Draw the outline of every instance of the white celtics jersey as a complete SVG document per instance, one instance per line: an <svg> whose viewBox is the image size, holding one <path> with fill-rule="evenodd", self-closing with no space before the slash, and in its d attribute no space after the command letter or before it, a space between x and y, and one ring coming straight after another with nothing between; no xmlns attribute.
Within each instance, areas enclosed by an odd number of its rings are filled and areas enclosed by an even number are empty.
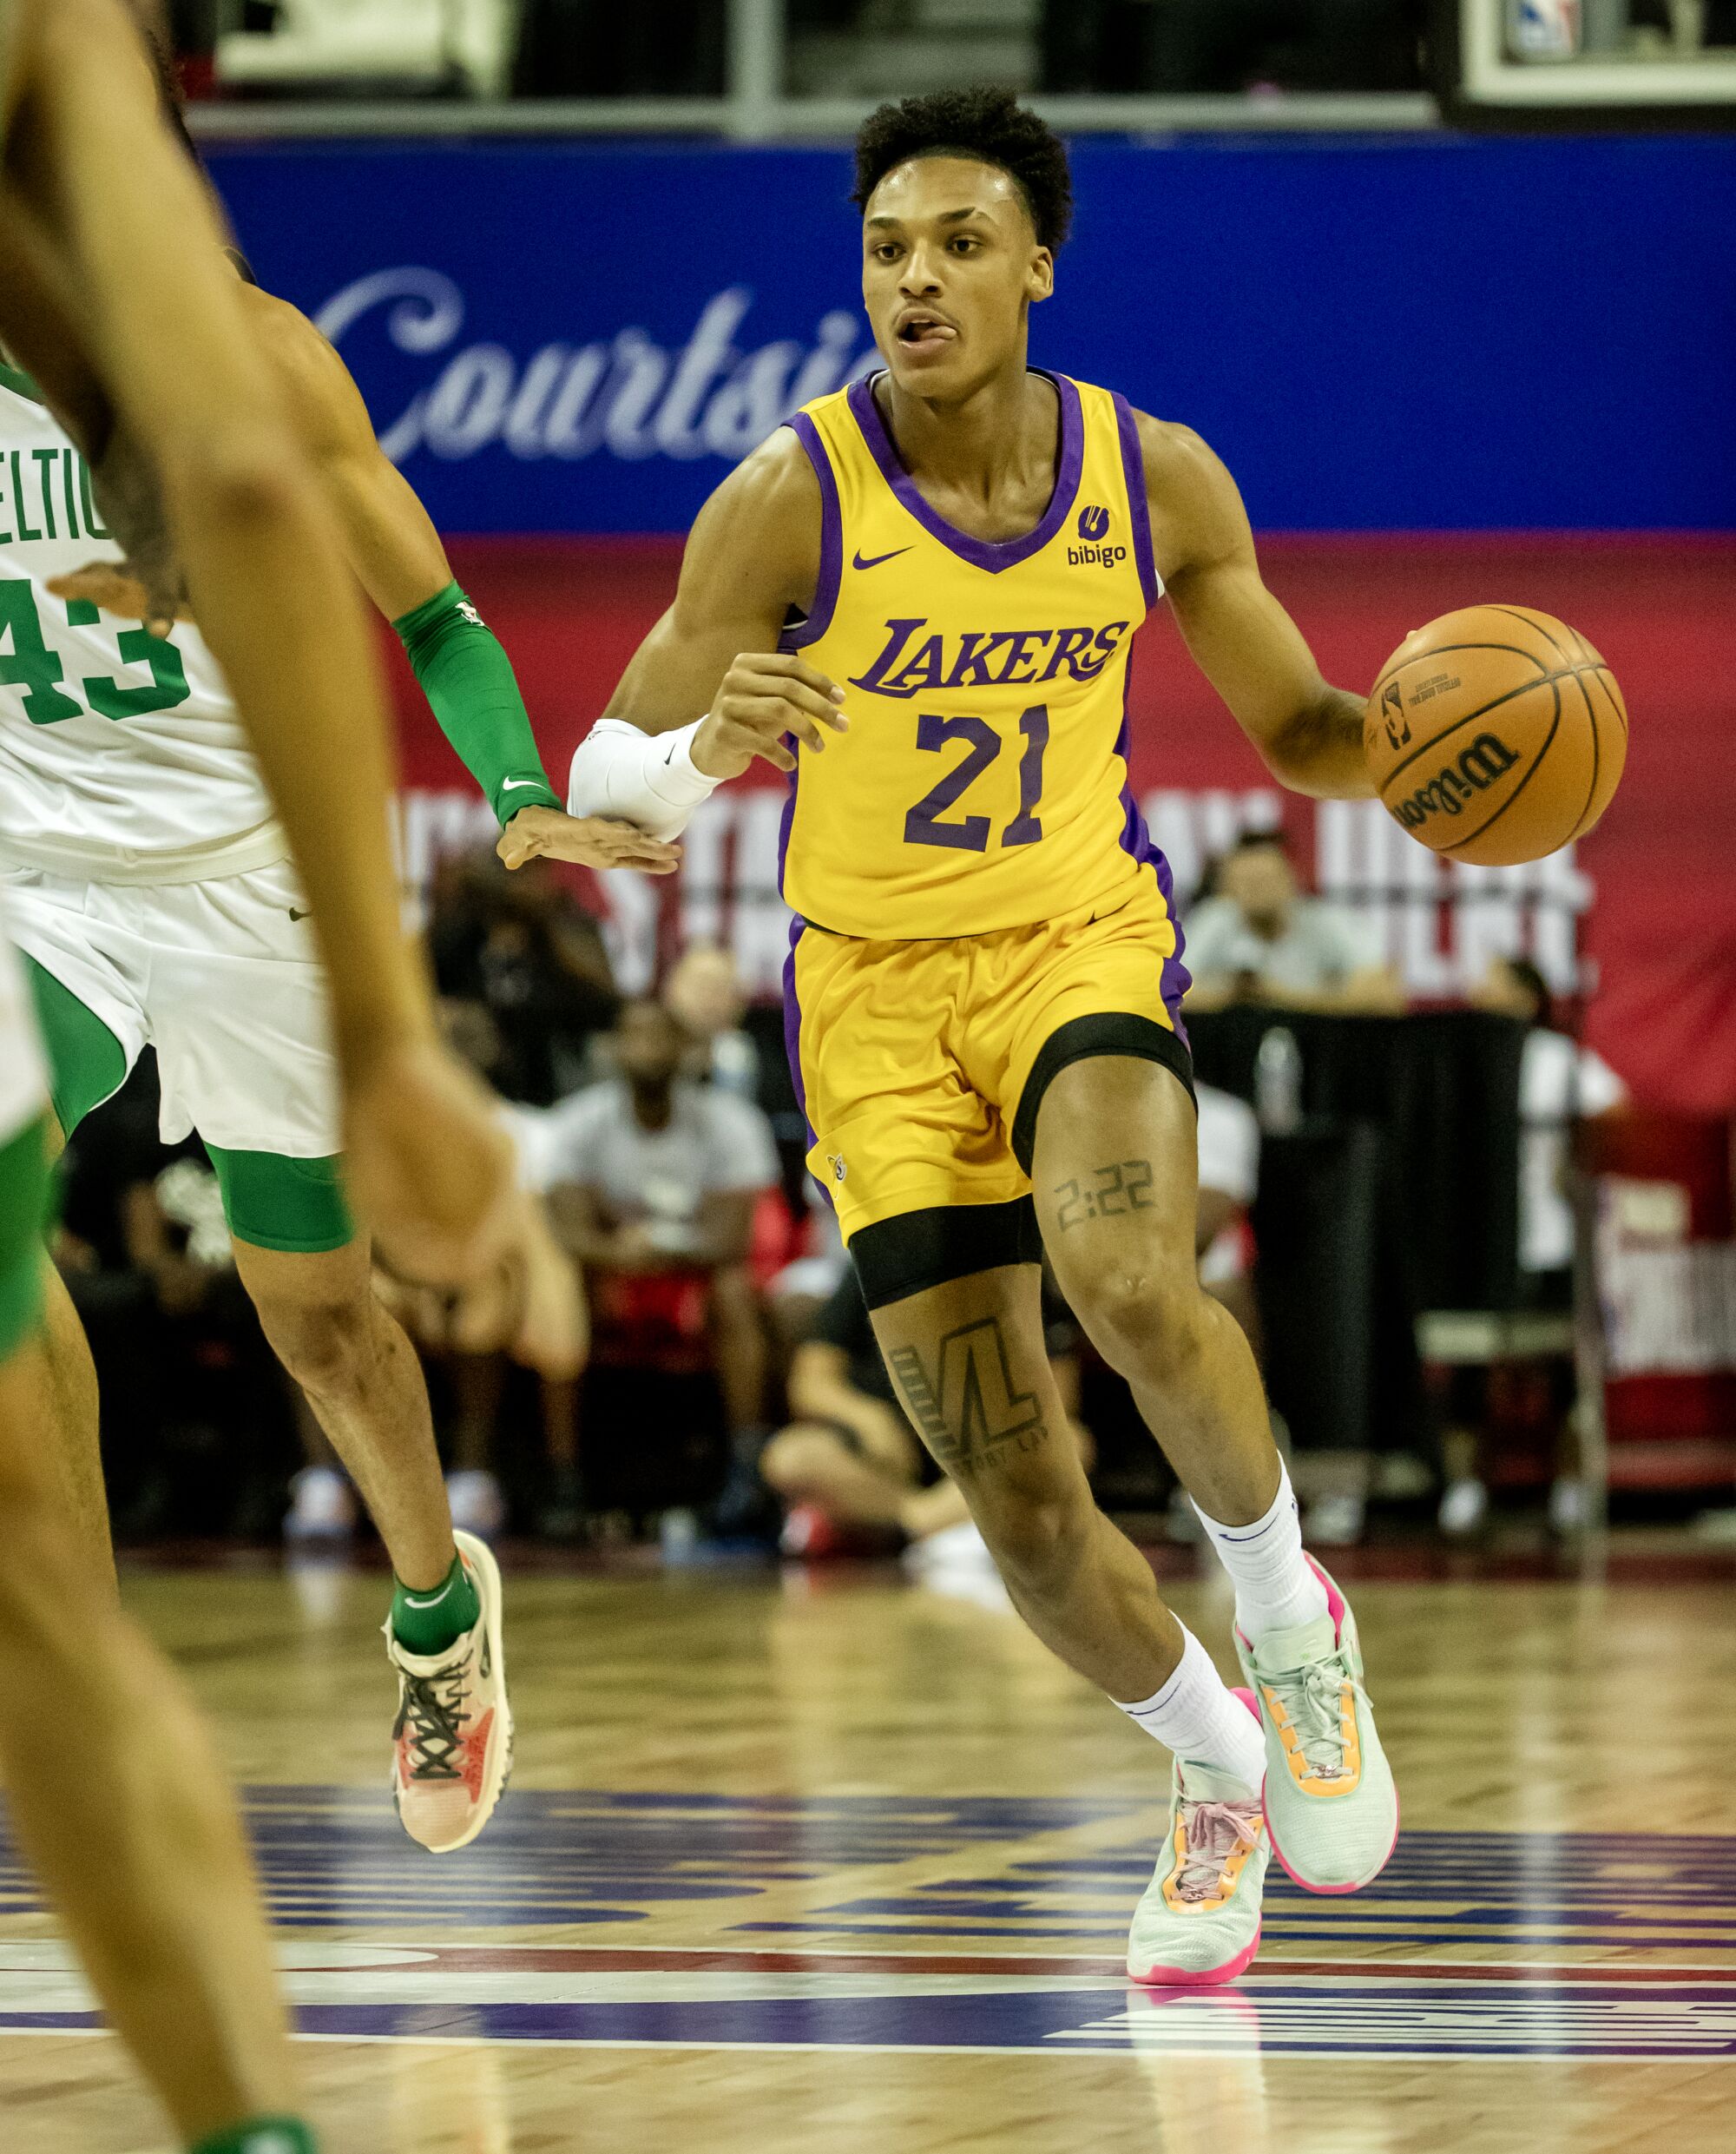
<svg viewBox="0 0 1736 2154"><path fill-rule="evenodd" d="M50 594L48 581L95 560L118 560L121 552L102 525L85 464L23 376L0 364L0 865L34 867L101 882L180 882L244 872L284 857L286 848L230 692L201 636L183 622L168 643L148 635L140 624Z"/></svg>

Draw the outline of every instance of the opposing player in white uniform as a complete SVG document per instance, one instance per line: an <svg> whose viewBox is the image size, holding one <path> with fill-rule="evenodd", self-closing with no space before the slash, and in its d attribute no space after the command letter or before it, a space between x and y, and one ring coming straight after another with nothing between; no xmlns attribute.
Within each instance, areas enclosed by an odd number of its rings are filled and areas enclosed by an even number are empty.
<svg viewBox="0 0 1736 2154"><path fill-rule="evenodd" d="M337 540L307 458L273 394L215 256L212 221L157 127L133 39L113 0L0 0L0 330L30 351L113 484L121 458L161 481L129 498L130 530L177 534L320 903L333 979L345 1104L365 1192L398 1250L418 1249L431 1275L461 1283L503 1263L527 1278L536 1261L486 1105L437 1045L428 994L404 946L385 853L385 725L358 613L337 564ZM76 1538L43 1416L51 1392L40 1312L47 1175L46 1077L11 947L0 938L0 1514L7 1538L0 1600L8 1662L0 1692L0 1765L16 1833L76 1943L109 2018L152 2078L182 2144L200 2154L310 2154L260 1902L222 1769L181 1686L122 1611ZM279 583L299 562L306 576L286 598Z"/></svg>
<svg viewBox="0 0 1736 2154"><path fill-rule="evenodd" d="M240 1274L278 1357L297 1381L374 1513L398 1582L385 1632L400 1687L391 1784L406 1830L437 1852L465 1845L492 1812L510 1762L511 1721L504 1691L498 1571L483 1543L452 1530L422 1373L412 1347L372 1291L370 1248L344 1200L338 1094L326 988L306 900L224 677L189 621L164 641L139 624L145 603L100 519L88 471L25 374L0 365L0 876L49 1047L55 1113L64 1134L116 1090L148 1043L158 1055L165 1139L201 1133L220 1180ZM506 821L560 827L566 855L665 868L674 853L615 825L571 827L544 775L509 662L457 585L426 513L376 445L363 403L334 352L293 308L249 288L247 309L327 484L358 578L397 625L442 723ZM107 1551L94 1369L70 1300L56 1279L47 1288L59 1448L89 1539Z"/></svg>

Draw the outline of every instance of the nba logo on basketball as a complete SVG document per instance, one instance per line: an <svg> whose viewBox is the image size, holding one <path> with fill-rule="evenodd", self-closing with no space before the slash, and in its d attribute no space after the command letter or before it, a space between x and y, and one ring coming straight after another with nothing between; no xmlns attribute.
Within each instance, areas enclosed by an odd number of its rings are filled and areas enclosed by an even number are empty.
<svg viewBox="0 0 1736 2154"><path fill-rule="evenodd" d="M1110 513L1105 506L1092 504L1080 510L1075 527L1083 544L1068 547L1068 559L1070 565L1100 564L1108 567L1127 558L1127 548L1101 544L1110 527Z"/></svg>

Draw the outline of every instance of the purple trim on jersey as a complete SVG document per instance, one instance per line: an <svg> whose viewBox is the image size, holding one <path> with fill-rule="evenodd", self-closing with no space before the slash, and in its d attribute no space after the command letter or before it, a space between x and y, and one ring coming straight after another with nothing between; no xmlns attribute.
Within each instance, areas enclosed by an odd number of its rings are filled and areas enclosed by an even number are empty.
<svg viewBox="0 0 1736 2154"><path fill-rule="evenodd" d="M1166 856L1154 846L1132 790L1130 771L1121 791L1125 820L1120 839L1122 847L1135 861L1151 866L1175 933L1176 948L1164 961L1159 991L1177 1036L1187 1044L1189 1040L1181 1014L1182 999L1193 981L1184 962L1185 937L1174 907L1173 874ZM1130 744L1130 721L1125 713L1115 748L1126 767Z"/></svg>
<svg viewBox="0 0 1736 2154"><path fill-rule="evenodd" d="M794 652L817 642L831 625L840 586L843 561L842 517L836 479L825 445L814 423L806 412L799 412L787 423L806 451L819 485L822 511L820 554L812 605L805 621L784 630L778 644L781 652Z"/></svg>
<svg viewBox="0 0 1736 2154"><path fill-rule="evenodd" d="M876 464L901 504L930 535L968 563L995 574L1019 564L1042 550L1055 537L1076 498L1083 462L1084 427L1078 387L1067 377L1034 368L1055 386L1061 417L1060 455L1054 491L1042 521L1030 533L1002 543L980 540L957 530L924 499L903 461L884 421L873 392L880 373L859 379L849 390L849 404Z"/></svg>
<svg viewBox="0 0 1736 2154"><path fill-rule="evenodd" d="M807 1129L810 1150L817 1138L807 1113L807 1103L799 1048L801 1015L796 982L796 949L807 924L798 915L791 922L788 952L783 972L783 1010L785 1045L797 1103Z"/></svg>
<svg viewBox="0 0 1736 2154"><path fill-rule="evenodd" d="M1155 607L1163 593L1154 562L1142 451L1134 415L1125 399L1117 392L1114 397L1133 536L1134 554L1147 611Z"/></svg>

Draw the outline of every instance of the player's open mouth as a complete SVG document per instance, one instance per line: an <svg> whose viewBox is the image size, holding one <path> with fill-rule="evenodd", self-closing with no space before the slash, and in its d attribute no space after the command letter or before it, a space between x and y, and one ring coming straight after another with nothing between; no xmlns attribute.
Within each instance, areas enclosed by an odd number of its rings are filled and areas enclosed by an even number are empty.
<svg viewBox="0 0 1736 2154"><path fill-rule="evenodd" d="M895 332L898 341L909 352L919 355L936 354L957 338L956 327L936 314L912 310L898 318Z"/></svg>

